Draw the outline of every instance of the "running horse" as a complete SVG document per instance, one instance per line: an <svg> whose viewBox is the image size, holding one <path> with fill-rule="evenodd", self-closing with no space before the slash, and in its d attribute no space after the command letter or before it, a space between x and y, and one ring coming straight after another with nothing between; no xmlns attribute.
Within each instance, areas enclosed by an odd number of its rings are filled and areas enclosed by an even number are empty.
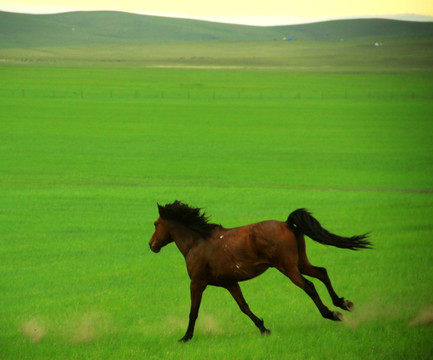
<svg viewBox="0 0 433 360"><path fill-rule="evenodd" d="M178 341L186 342L192 339L195 325L203 293L208 285L217 286L227 289L236 301L241 311L247 315L259 329L262 335L270 334L263 321L252 312L244 298L238 283L258 276L272 266L285 275L296 285L305 291L315 304L323 317L335 321L342 321L344 316L339 312L329 310L322 302L312 282L306 279L303 275L316 278L324 283L335 306L347 311L353 311L354 307L353 303L337 295L332 286L325 268L313 266L307 258L304 235L320 243L353 250L372 247L367 239L368 234L349 237L344 237L333 234L324 229L316 219L305 209L298 209L291 213L286 222L270 220L234 228L225 228L220 225L211 223L202 209L191 207L179 201L163 206L158 204L159 218L154 222L155 230L149 242L151 251L157 253L167 244L174 242L185 258L187 270L191 281L190 285L191 305L187 330L184 337Z"/></svg>

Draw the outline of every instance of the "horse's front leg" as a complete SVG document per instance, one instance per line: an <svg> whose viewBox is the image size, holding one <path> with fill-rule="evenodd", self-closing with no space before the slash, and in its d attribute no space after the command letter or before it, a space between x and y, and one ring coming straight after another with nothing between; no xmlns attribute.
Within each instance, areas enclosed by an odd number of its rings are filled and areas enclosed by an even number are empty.
<svg viewBox="0 0 433 360"><path fill-rule="evenodd" d="M248 305L243 296L242 292L238 283L237 282L224 287L231 293L231 294L237 303L243 313L247 315L254 323L259 329L262 335L267 335L271 333L271 331L265 328L263 320L259 319L250 309Z"/></svg>
<svg viewBox="0 0 433 360"><path fill-rule="evenodd" d="M192 281L190 285L191 299L191 307L189 317L189 322L187 330L185 336L178 341L182 342L186 342L192 339L194 331L195 324L197 319L203 293L207 285L199 283Z"/></svg>

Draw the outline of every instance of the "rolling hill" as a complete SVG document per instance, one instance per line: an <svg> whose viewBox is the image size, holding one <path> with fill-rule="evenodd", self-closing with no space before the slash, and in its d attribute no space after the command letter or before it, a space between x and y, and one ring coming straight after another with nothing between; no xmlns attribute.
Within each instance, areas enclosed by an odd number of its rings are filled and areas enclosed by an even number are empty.
<svg viewBox="0 0 433 360"><path fill-rule="evenodd" d="M265 27L225 24L202 21L141 15L120 12L98 11L96 12L76 12L47 15L35 15L0 12L0 48L19 48L57 46L148 44L175 42L206 41L253 41L289 38L300 40L332 40L366 38L416 38L433 36L433 22L412 22L378 19L341 20L301 25Z"/></svg>

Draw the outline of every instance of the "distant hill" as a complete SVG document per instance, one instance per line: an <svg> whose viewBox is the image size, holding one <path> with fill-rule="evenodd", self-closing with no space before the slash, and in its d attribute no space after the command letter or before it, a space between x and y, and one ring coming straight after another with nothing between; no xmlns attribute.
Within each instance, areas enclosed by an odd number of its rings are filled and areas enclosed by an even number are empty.
<svg viewBox="0 0 433 360"><path fill-rule="evenodd" d="M387 38L406 37L433 37L433 22L413 22L379 19L340 20L301 25L265 27L225 24L202 21L141 15L120 12L100 11L94 12L76 12L46 15L35 15L0 12L0 48L17 48L49 46L143 44L194 41L217 41L280 40L284 38L298 40L332 40L366 38L370 38L378 41Z"/></svg>
<svg viewBox="0 0 433 360"><path fill-rule="evenodd" d="M402 38L433 37L433 22L414 22L383 19L353 19L351 20L340 20L316 23L310 24L281 27L282 31L292 31L299 33L299 37L317 40L322 39L330 39L328 40L363 38L374 38L378 40L386 38Z"/></svg>

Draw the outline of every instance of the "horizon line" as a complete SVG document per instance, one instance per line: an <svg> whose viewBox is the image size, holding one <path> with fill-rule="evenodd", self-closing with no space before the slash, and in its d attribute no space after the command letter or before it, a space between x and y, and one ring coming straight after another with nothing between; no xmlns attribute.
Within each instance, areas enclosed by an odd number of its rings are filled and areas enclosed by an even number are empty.
<svg viewBox="0 0 433 360"><path fill-rule="evenodd" d="M35 6L32 10L30 5L26 11L20 6L15 9L5 7L0 5L0 11L19 14L38 15L50 15L63 14L77 12L116 12L139 15L179 19L202 21L236 25L265 27L280 26L298 25L340 20L373 19L381 19L401 21L420 22L433 22L433 16L414 14L393 14L371 15L356 15L338 16L308 17L286 16L275 15L255 16L193 16L181 13L162 13L142 12L114 9L80 9L65 7L51 7Z"/></svg>

